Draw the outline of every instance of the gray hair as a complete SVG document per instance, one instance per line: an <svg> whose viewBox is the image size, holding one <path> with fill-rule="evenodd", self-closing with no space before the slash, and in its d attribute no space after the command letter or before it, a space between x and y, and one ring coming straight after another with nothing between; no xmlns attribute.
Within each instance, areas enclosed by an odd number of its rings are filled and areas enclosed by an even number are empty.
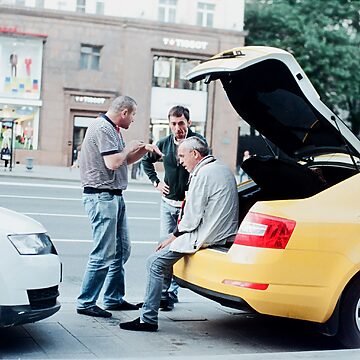
<svg viewBox="0 0 360 360"><path fill-rule="evenodd" d="M209 148L206 142L202 139L196 136L192 136L183 140L180 145L184 147L190 151L195 150L199 152L202 157L209 155Z"/></svg>
<svg viewBox="0 0 360 360"><path fill-rule="evenodd" d="M115 113L120 113L123 109L127 109L131 111L133 111L135 107L136 109L137 104L135 100L128 96L119 96L113 100L110 106L109 110Z"/></svg>

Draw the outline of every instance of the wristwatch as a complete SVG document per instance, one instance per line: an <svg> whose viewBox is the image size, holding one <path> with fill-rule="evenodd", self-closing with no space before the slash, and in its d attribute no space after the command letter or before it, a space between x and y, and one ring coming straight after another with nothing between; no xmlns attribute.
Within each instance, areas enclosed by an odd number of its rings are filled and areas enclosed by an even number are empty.
<svg viewBox="0 0 360 360"><path fill-rule="evenodd" d="M156 189L160 181L159 179L158 179L154 181L153 184L153 185Z"/></svg>

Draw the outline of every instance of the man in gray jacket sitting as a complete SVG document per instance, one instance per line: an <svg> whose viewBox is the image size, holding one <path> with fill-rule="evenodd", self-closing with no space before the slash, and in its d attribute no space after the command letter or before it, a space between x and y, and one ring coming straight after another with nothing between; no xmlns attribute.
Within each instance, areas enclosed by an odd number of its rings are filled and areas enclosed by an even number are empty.
<svg viewBox="0 0 360 360"><path fill-rule="evenodd" d="M235 177L229 168L209 154L208 146L203 140L197 137L189 137L182 141L178 149L179 162L190 174L188 190L182 216L177 227L168 239L159 244L155 253L148 258L147 269L147 281L145 298L141 310L140 317L130 322L120 324L121 329L136 331L158 331L158 312L160 304L164 274L169 274L172 270L172 266L180 259L187 254L194 253L200 249L215 244L223 244L231 237L235 236L238 228L238 197Z"/></svg>

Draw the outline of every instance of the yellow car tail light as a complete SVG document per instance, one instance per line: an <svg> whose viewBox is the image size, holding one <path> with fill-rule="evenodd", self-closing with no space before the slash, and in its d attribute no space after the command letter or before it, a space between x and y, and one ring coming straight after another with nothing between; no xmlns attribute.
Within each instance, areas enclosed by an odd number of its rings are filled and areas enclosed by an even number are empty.
<svg viewBox="0 0 360 360"><path fill-rule="evenodd" d="M285 249L295 227L296 221L253 212L249 212L242 222L235 238L234 244L257 247L280 249Z"/></svg>

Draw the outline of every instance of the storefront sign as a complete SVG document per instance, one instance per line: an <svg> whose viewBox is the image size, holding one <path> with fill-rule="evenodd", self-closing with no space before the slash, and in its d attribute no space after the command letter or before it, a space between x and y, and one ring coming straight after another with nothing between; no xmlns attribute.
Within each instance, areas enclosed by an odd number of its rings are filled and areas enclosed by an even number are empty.
<svg viewBox="0 0 360 360"><path fill-rule="evenodd" d="M16 27L12 27L0 26L0 32L5 33L17 33L17 29Z"/></svg>
<svg viewBox="0 0 360 360"><path fill-rule="evenodd" d="M191 40L174 38L163 38L163 42L165 46L177 47L182 48L191 49L202 50L206 50L208 45L208 42L204 41Z"/></svg>
<svg viewBox="0 0 360 360"><path fill-rule="evenodd" d="M94 104L101 105L105 103L106 99L107 98L101 97L83 96L74 96L74 98L75 102L79 103Z"/></svg>
<svg viewBox="0 0 360 360"><path fill-rule="evenodd" d="M4 33L26 36L37 37L41 37L46 38L47 36L46 34L34 33L18 31L16 27L0 26L0 33Z"/></svg>

